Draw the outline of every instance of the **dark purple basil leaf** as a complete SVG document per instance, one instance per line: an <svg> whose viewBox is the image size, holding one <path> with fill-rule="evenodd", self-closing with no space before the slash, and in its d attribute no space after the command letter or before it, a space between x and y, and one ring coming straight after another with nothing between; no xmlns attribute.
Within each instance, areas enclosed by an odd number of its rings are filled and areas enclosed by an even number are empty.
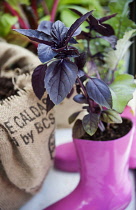
<svg viewBox="0 0 136 210"><path fill-rule="evenodd" d="M81 17L82 16L84 15L79 11L75 9L71 8L69 9ZM88 22L89 22L87 18L86 20ZM93 12L93 11L92 10L92 12Z"/></svg>
<svg viewBox="0 0 136 210"><path fill-rule="evenodd" d="M63 59L69 57L77 57L78 56L78 52L76 48L76 50L72 49L71 50L67 49L69 50L64 50L61 52L56 56L54 57L56 58Z"/></svg>
<svg viewBox="0 0 136 210"><path fill-rule="evenodd" d="M114 35L114 31L112 27L108 24L102 24L98 21L100 20L98 20L91 15L89 17L89 23L90 27L89 25L90 30L94 30L104 36L109 36Z"/></svg>
<svg viewBox="0 0 136 210"><path fill-rule="evenodd" d="M98 26L100 24L98 20L92 15L90 15L88 19L89 19L90 28L91 30L94 26ZM88 27L87 26L87 28L88 28Z"/></svg>
<svg viewBox="0 0 136 210"><path fill-rule="evenodd" d="M78 121L77 119L73 127L72 132L72 137L75 138L80 139L85 135L85 131L83 127L82 122L79 118Z"/></svg>
<svg viewBox="0 0 136 210"><path fill-rule="evenodd" d="M52 50L51 46L50 46L43 44L39 44L38 47L38 56L41 62L43 63L48 61L55 57L58 53Z"/></svg>
<svg viewBox="0 0 136 210"><path fill-rule="evenodd" d="M69 9L81 17L83 14L79 11L75 9L71 8L69 8Z"/></svg>
<svg viewBox="0 0 136 210"><path fill-rule="evenodd" d="M111 46L115 51L116 49L116 47L115 47L117 43L117 37L113 35L111 36L106 37L108 36L102 36L101 38L109 42Z"/></svg>
<svg viewBox="0 0 136 210"><path fill-rule="evenodd" d="M78 27L80 28L76 28L78 29L74 32L73 37L74 37L80 34L81 32L81 27ZM70 27L67 27L68 31Z"/></svg>
<svg viewBox="0 0 136 210"><path fill-rule="evenodd" d="M62 22L58 20L59 21L55 21L57 22L53 23L51 30L51 35L53 38L55 42L55 43L59 45L59 41L61 43L64 39L65 38L68 31L67 27Z"/></svg>
<svg viewBox="0 0 136 210"><path fill-rule="evenodd" d="M74 63L66 59L62 59L64 60L60 60L52 62L48 67L46 72L45 81L45 87L50 97L54 104L59 104L68 94L70 92L77 77L78 68L77 67Z"/></svg>
<svg viewBox="0 0 136 210"><path fill-rule="evenodd" d="M83 31L76 37L78 41L80 39L85 40L83 39L87 40L90 40L91 39L90 32L85 32ZM89 28L89 27L90 26L86 27Z"/></svg>
<svg viewBox="0 0 136 210"><path fill-rule="evenodd" d="M78 29L74 32L73 37L78 36L81 32L81 27L78 27L80 28L76 28Z"/></svg>
<svg viewBox="0 0 136 210"><path fill-rule="evenodd" d="M84 95L82 94L77 94L79 95L75 95L73 98L74 101L81 104L86 103L87 103L87 101Z"/></svg>
<svg viewBox="0 0 136 210"><path fill-rule="evenodd" d="M67 38L65 42L65 46L67 44L73 35L74 33L83 22L91 15L92 11L91 11L89 12L88 12L82 16L73 23L69 29L67 33Z"/></svg>
<svg viewBox="0 0 136 210"><path fill-rule="evenodd" d="M98 114L92 113L88 113L90 114L85 115L82 121L83 127L87 134L89 134L91 136L96 132L98 128L98 124L100 120L100 115Z"/></svg>
<svg viewBox="0 0 136 210"><path fill-rule="evenodd" d="M48 35L43 32L37 30L27 29L13 29L23 35L28 37L30 40L40 43L46 44L51 46L53 44L51 36Z"/></svg>
<svg viewBox="0 0 136 210"><path fill-rule="evenodd" d="M99 21L101 23L102 23L112 18L113 17L114 17L118 14L116 13L114 14L100 18Z"/></svg>
<svg viewBox="0 0 136 210"><path fill-rule="evenodd" d="M41 99L45 91L44 84L45 72L47 68L47 66L45 63L44 65L40 65L35 68L33 73L32 76L32 85L35 95L40 99Z"/></svg>
<svg viewBox="0 0 136 210"><path fill-rule="evenodd" d="M78 116L81 112L82 111L78 111L78 112L73 113L68 119L69 124L73 123Z"/></svg>
<svg viewBox="0 0 136 210"><path fill-rule="evenodd" d="M76 59L75 57L75 62L79 69L83 69L84 65L85 65L86 61L87 58L86 53L82 52L84 53L81 53Z"/></svg>
<svg viewBox="0 0 136 210"><path fill-rule="evenodd" d="M78 73L78 77L80 78L85 76L85 74L83 70L79 70Z"/></svg>
<svg viewBox="0 0 136 210"><path fill-rule="evenodd" d="M50 21L42 21L39 25L37 30L40 31L41 31L49 35L50 35L51 29L53 23Z"/></svg>
<svg viewBox="0 0 136 210"><path fill-rule="evenodd" d="M88 94L90 98L100 105L105 107L108 108L112 108L112 98L111 93L109 89L109 88L106 83L105 83L101 80L96 78L93 78L89 79L89 80L86 85L86 89Z"/></svg>
<svg viewBox="0 0 136 210"><path fill-rule="evenodd" d="M47 95L47 96L46 104L47 108L46 106L47 110L47 114L55 105L50 99L49 95Z"/></svg>
<svg viewBox="0 0 136 210"><path fill-rule="evenodd" d="M102 35L107 36L111 36L115 34L113 27L108 24L102 24L102 26L103 26L107 29L102 30L102 29L101 27L100 31ZM98 31L97 30L97 32L98 32ZM102 33L103 33L104 34L102 34Z"/></svg>
<svg viewBox="0 0 136 210"><path fill-rule="evenodd" d="M78 42L72 37L69 41L69 43L73 44L77 44Z"/></svg>
<svg viewBox="0 0 136 210"><path fill-rule="evenodd" d="M78 52L77 48L72 47L74 48L70 48L68 49L63 51L65 54L66 55L69 57L74 57L79 56L79 52Z"/></svg>
<svg viewBox="0 0 136 210"><path fill-rule="evenodd" d="M74 88L72 88L70 92L67 96L68 99L71 98L74 92Z"/></svg>

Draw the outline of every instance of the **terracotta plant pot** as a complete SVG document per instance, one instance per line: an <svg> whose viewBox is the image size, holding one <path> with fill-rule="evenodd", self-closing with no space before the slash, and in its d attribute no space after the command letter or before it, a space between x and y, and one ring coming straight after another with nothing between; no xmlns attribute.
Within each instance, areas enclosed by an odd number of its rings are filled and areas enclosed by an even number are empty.
<svg viewBox="0 0 136 210"><path fill-rule="evenodd" d="M70 142L60 145L56 148L56 152L54 162L55 169L56 168L63 171L72 172L78 172L79 170L79 166L75 149L74 143L73 142ZM129 167L129 168L133 169L136 168L136 133L134 133L132 145L130 154ZM127 105L124 111L121 116L129 119L133 121L133 123L135 126L136 128L136 118L133 114L131 108L128 106Z"/></svg>
<svg viewBox="0 0 136 210"><path fill-rule="evenodd" d="M129 177L129 159L133 137L135 130L135 126L133 125L130 131L124 136L116 140L104 141L96 141L88 140L74 139L75 148L76 148L79 165L80 179L79 183L75 190L69 195L52 205L45 210L91 210L103 210L101 209L110 210L124 210L128 205L131 200L131 183Z"/></svg>

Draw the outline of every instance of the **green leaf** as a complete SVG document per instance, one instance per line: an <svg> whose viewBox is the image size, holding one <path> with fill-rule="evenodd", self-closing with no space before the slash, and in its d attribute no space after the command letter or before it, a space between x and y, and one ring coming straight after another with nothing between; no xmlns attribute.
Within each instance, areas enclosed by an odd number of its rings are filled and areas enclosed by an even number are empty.
<svg viewBox="0 0 136 210"><path fill-rule="evenodd" d="M78 111L78 112L73 113L69 118L68 120L69 124L73 123L77 117L81 112L82 111Z"/></svg>
<svg viewBox="0 0 136 210"><path fill-rule="evenodd" d="M117 112L122 113L125 107L128 103L133 97L133 92L134 92L136 88L136 84L134 84L134 77L132 75L126 74L119 74L121 75L117 75L117 76L112 84L110 85L112 97L113 102L113 106L112 108L117 111Z"/></svg>
<svg viewBox="0 0 136 210"><path fill-rule="evenodd" d="M10 32L6 37L6 41L9 43L18 45L24 47L26 47L29 42L28 38L20 34L15 32L16 31L11 30Z"/></svg>
<svg viewBox="0 0 136 210"><path fill-rule="evenodd" d="M108 5L110 9L110 13L113 14L113 13L117 13L117 16L116 17L111 19L112 20L110 20L106 22L110 24L114 27L117 37L120 38L123 36L124 32L131 30L132 28L136 28L136 24L131 20L129 18L129 14L130 10L129 3L130 3L134 0L113 0L115 1L110 1L109 5Z"/></svg>
<svg viewBox="0 0 136 210"><path fill-rule="evenodd" d="M13 6L14 5L16 5L20 3L20 4L24 4L29 5L30 3L30 1L28 0L18 0L20 1L16 0L6 0L7 2Z"/></svg>
<svg viewBox="0 0 136 210"><path fill-rule="evenodd" d="M98 1L92 0L94 1L86 0L73 0L75 1L71 0L60 0L59 5L59 9L63 8L61 7L63 6L70 8L74 8L78 10L83 13L83 14L87 12L87 11L84 12L85 9L88 9L88 11L91 10L95 10L95 16L100 17L104 16L105 12L105 10L100 0ZM62 11L61 9L60 11Z"/></svg>
<svg viewBox="0 0 136 210"><path fill-rule="evenodd" d="M3 37L7 36L10 31L11 28L17 21L18 20L17 17L14 17L9 14L5 13L4 15L4 13L0 13L0 36Z"/></svg>
<svg viewBox="0 0 136 210"><path fill-rule="evenodd" d="M121 60L122 60L125 54L132 43L133 42L129 41L131 37L132 38L136 33L136 29L132 29L134 30L131 30L125 33L122 39L120 39L117 41L116 50L112 50L108 52L105 56L105 60L107 65L110 69L111 70L113 70L117 68L120 61Z"/></svg>
<svg viewBox="0 0 136 210"><path fill-rule="evenodd" d="M103 122L110 123L122 123L122 119L119 113L113 110L109 109L108 110L104 110L101 114L101 119Z"/></svg>
<svg viewBox="0 0 136 210"><path fill-rule="evenodd" d="M82 138L85 134L85 130L83 128L82 122L79 118L75 123L72 130L72 137L74 138L78 138L78 139Z"/></svg>
<svg viewBox="0 0 136 210"><path fill-rule="evenodd" d="M40 22L45 21L50 21L50 15L47 15L45 16L41 18L40 17L39 23L40 25Z"/></svg>
<svg viewBox="0 0 136 210"><path fill-rule="evenodd" d="M98 124L100 119L100 115L99 114L91 113L86 115L85 115L82 121L83 127L87 134L89 134L91 136L95 133L98 127Z"/></svg>
<svg viewBox="0 0 136 210"><path fill-rule="evenodd" d="M73 13L73 12L66 8L64 8L61 12L61 20L65 25L69 27L70 26L79 18L79 16ZM82 30L87 31L89 30L85 28L87 27L85 26L88 26L88 24L85 20L84 24L83 22L81 26L80 26ZM70 18L65 18L68 17Z"/></svg>

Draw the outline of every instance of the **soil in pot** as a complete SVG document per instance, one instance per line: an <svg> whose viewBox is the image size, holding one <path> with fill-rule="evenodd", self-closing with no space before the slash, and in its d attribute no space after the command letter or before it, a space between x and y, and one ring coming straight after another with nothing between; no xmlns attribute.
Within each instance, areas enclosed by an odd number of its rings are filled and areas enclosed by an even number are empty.
<svg viewBox="0 0 136 210"><path fill-rule="evenodd" d="M106 129L102 132L99 128L93 136L89 136L87 133L81 138L84 139L100 141L114 140L122 137L123 136L124 136L129 132L132 127L132 123L129 119L123 118L121 124L110 124L108 127L106 123L104 125Z"/></svg>
<svg viewBox="0 0 136 210"><path fill-rule="evenodd" d="M0 78L0 100L3 100L12 95L17 95L18 90L16 90L15 91L14 86L12 82L12 79L11 78L1 77Z"/></svg>

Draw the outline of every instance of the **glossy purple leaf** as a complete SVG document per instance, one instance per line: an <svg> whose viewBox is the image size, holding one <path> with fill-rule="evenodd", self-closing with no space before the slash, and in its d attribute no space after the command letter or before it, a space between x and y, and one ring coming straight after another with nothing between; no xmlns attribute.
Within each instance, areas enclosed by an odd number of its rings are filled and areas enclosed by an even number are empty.
<svg viewBox="0 0 136 210"><path fill-rule="evenodd" d="M66 50L65 55L65 57L77 57L79 55L77 49L76 50L72 49L68 50Z"/></svg>
<svg viewBox="0 0 136 210"><path fill-rule="evenodd" d="M58 58L61 57L59 58L63 57L65 58L66 57L75 57L79 56L79 53L77 49L73 47L71 47L66 50L61 51L58 55L57 58Z"/></svg>
<svg viewBox="0 0 136 210"><path fill-rule="evenodd" d="M81 17L83 14L79 11L75 9L71 8L69 9Z"/></svg>
<svg viewBox="0 0 136 210"><path fill-rule="evenodd" d="M50 35L51 29L53 23L50 21L42 21L39 25L37 30L40 31L41 31L49 35Z"/></svg>
<svg viewBox="0 0 136 210"><path fill-rule="evenodd" d="M77 94L79 95L75 95L73 98L74 101L81 104L86 103L87 103L87 101L84 95L82 94Z"/></svg>
<svg viewBox="0 0 136 210"><path fill-rule="evenodd" d="M114 35L114 31L112 27L108 24L104 24L102 23L116 16L118 14L111 14L113 15L106 16L99 19L98 20L91 15L89 17L89 22L87 18L86 20L90 25L90 29L92 29L96 31L104 36L109 36ZM75 9L69 9L72 11L76 13L77 15L82 16L82 13L79 11ZM84 39L86 37L87 39L87 33L83 33L85 34L82 34L83 37L83 35L85 36Z"/></svg>
<svg viewBox="0 0 136 210"><path fill-rule="evenodd" d="M55 105L50 99L49 95L47 95L46 105L47 107L47 114Z"/></svg>
<svg viewBox="0 0 136 210"><path fill-rule="evenodd" d="M64 39L65 38L68 31L67 27L62 22L58 20L59 21L55 21L57 22L53 23L51 30L51 35L54 39L54 41L57 42L55 43L59 45L59 41L61 43Z"/></svg>
<svg viewBox="0 0 136 210"><path fill-rule="evenodd" d="M72 37L69 41L69 43L73 44L77 44L78 42Z"/></svg>
<svg viewBox="0 0 136 210"><path fill-rule="evenodd" d="M58 53L52 50L53 49L49 46L44 44L39 44L38 47L38 56L41 62L43 63L48 61L55 57Z"/></svg>
<svg viewBox="0 0 136 210"><path fill-rule="evenodd" d="M81 32L81 27L78 27L80 28L76 28L78 29L74 32L73 37L78 36Z"/></svg>
<svg viewBox="0 0 136 210"><path fill-rule="evenodd" d="M101 80L96 78L92 78L87 82L86 87L86 89L88 94L90 98L100 105L105 107L108 108L112 108L112 98L111 93L109 89L109 88L106 83L105 83Z"/></svg>
<svg viewBox="0 0 136 210"><path fill-rule="evenodd" d="M80 28L76 28L78 29L74 32L73 37L78 36L81 32L81 27L78 27ZM67 27L68 31L70 27Z"/></svg>
<svg viewBox="0 0 136 210"><path fill-rule="evenodd" d="M67 44L72 36L73 36L74 33L83 22L91 15L92 11L88 12L87 13L83 15L74 22L69 29L67 33L67 38L65 42L65 44Z"/></svg>
<svg viewBox="0 0 136 210"><path fill-rule="evenodd" d="M81 33L76 37L78 41L80 39L85 40L83 39L87 40L90 40L91 39L90 32L87 32L81 31ZM89 29L89 26L88 27Z"/></svg>
<svg viewBox="0 0 136 210"><path fill-rule="evenodd" d="M82 52L84 53L79 54L81 55L79 56L76 58L75 57L75 62L79 69L83 69L84 65L85 66L87 55L86 57L86 53Z"/></svg>
<svg viewBox="0 0 136 210"><path fill-rule="evenodd" d="M33 73L32 76L32 85L35 95L40 99L41 99L45 91L44 84L45 72L47 68L47 66L45 63L44 65L40 65L35 68Z"/></svg>
<svg viewBox="0 0 136 210"><path fill-rule="evenodd" d="M40 43L46 44L51 46L53 44L52 39L51 37L43 32L37 30L27 29L13 29L16 31L25 36L27 36L30 40Z"/></svg>
<svg viewBox="0 0 136 210"><path fill-rule="evenodd" d="M101 23L102 23L116 16L118 14L116 13L114 14L100 18L99 21Z"/></svg>
<svg viewBox="0 0 136 210"><path fill-rule="evenodd" d="M89 23L90 27L89 25L90 30L94 30L104 36L109 36L114 35L114 31L112 27L108 24L102 24L98 21L100 20L98 20L91 15L89 17Z"/></svg>
<svg viewBox="0 0 136 210"><path fill-rule="evenodd" d="M50 97L54 104L59 104L68 94L71 90L74 84L77 77L78 68L77 67L74 63L66 59L62 59L64 60L60 60L52 62L48 67L46 72L45 81L45 87Z"/></svg>
<svg viewBox="0 0 136 210"><path fill-rule="evenodd" d="M105 36L111 36L115 34L113 27L108 24L104 24L106 23L102 24L103 28L102 27L98 29L97 28L97 32ZM105 27L105 28L104 29L104 27Z"/></svg>
<svg viewBox="0 0 136 210"><path fill-rule="evenodd" d="M98 124L100 119L100 115L98 114L92 113L88 113L90 114L85 115L82 121L83 127L87 134L89 134L91 136L95 133L98 128Z"/></svg>

